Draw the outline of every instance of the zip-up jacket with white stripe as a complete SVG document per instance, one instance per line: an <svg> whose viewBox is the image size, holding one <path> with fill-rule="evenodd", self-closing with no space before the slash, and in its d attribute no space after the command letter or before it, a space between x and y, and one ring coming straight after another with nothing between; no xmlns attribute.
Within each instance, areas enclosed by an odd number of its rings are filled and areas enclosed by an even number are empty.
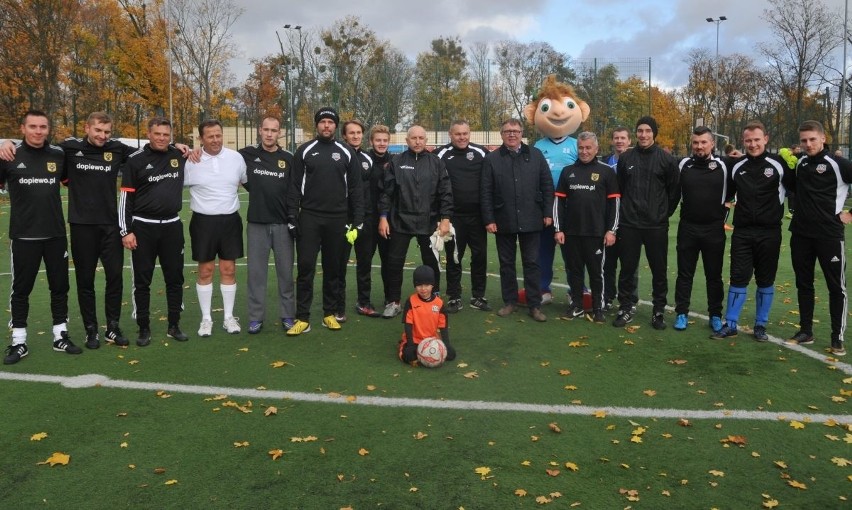
<svg viewBox="0 0 852 510"><path fill-rule="evenodd" d="M620 197L616 175L611 167L594 159L587 164L579 160L563 169L556 188L553 209L553 222L555 229L568 235L598 237L602 238L607 231L616 232L618 228L619 218L618 214Z"/></svg>
<svg viewBox="0 0 852 510"><path fill-rule="evenodd" d="M831 155L826 149L812 157L806 155L799 162L796 168L796 207L789 229L793 233L806 237L823 239L842 240L844 236L844 227L839 217L847 197L849 185L852 181L852 162L844 158Z"/></svg>
<svg viewBox="0 0 852 510"><path fill-rule="evenodd" d="M781 157L766 152L756 157L746 155L734 161L731 165L731 193L736 193L736 203L733 222L734 227L780 227L784 212L784 200L787 189L791 189L795 184L795 176Z"/></svg>
<svg viewBox="0 0 852 510"><path fill-rule="evenodd" d="M362 225L364 216L364 199L360 163L352 149L346 144L333 139L326 140L318 137L297 148L287 202L288 221L296 221L301 210L324 216L343 216L357 225Z"/></svg>
<svg viewBox="0 0 852 510"><path fill-rule="evenodd" d="M152 150L149 144L130 156L123 170L120 200L118 206L120 232L123 237L132 232L132 222L134 216L150 220L162 221L176 219L182 207L185 159L180 150L170 145L167 150L162 152Z"/></svg>
<svg viewBox="0 0 852 510"><path fill-rule="evenodd" d="M680 217L682 221L700 225L706 225L718 223L720 227L724 221L727 210L724 203L731 200L732 195L729 191L730 173L725 162L720 159L712 157L697 158L693 156L682 159L679 164L680 173L679 186L679 198L681 202Z"/></svg>

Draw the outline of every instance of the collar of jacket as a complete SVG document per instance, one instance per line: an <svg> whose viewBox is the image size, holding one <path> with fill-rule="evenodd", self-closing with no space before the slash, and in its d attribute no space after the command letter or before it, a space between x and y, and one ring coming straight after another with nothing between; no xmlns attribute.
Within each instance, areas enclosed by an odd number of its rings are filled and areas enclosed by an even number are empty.
<svg viewBox="0 0 852 510"><path fill-rule="evenodd" d="M520 147L519 154L529 154L530 152L529 145L522 143ZM504 143L500 148L501 157L510 154L510 152L514 152L509 149Z"/></svg>
<svg viewBox="0 0 852 510"><path fill-rule="evenodd" d="M645 154L648 154L655 151L657 147L657 145L655 141L654 143L649 146L646 148L641 147L637 145L633 149L639 153Z"/></svg>
<svg viewBox="0 0 852 510"><path fill-rule="evenodd" d="M766 159L766 157L768 153L765 149L761 154L757 156L753 156L746 154L746 159L750 161L754 161Z"/></svg>

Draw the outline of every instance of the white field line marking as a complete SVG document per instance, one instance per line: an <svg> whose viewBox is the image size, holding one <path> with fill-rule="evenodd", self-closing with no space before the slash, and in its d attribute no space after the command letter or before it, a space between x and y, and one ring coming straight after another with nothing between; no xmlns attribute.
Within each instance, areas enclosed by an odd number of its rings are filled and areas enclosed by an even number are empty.
<svg viewBox="0 0 852 510"><path fill-rule="evenodd" d="M561 415L593 416L596 411L603 411L609 416L632 418L693 419L783 421L790 420L817 423L833 420L840 423L850 421L850 415L840 414L836 415L816 413L752 411L727 409L711 410L690 410L605 406L597 407L582 405L553 405L516 402L501 402L400 398L355 395L355 401L347 400L348 396L246 388L160 383L120 380L97 374L89 374L69 377L35 374L23 374L0 371L0 380L14 381L56 383L71 388L100 387L204 395L209 396L223 394L228 396L258 399L283 399L303 402L400 408L416 408L502 412L522 412Z"/></svg>

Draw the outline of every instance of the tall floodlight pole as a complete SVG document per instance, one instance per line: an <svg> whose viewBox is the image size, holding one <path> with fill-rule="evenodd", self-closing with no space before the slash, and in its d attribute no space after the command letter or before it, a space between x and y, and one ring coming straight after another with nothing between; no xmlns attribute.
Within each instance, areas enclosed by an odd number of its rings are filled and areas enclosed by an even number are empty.
<svg viewBox="0 0 852 510"><path fill-rule="evenodd" d="M719 56L719 27L722 22L727 20L727 16L720 16L717 18L706 18L707 22L716 24L716 44L715 67L715 78L716 100L716 115L714 128L717 133L720 131L721 117L720 106L721 102L719 86L719 69L720 65Z"/></svg>
<svg viewBox="0 0 852 510"><path fill-rule="evenodd" d="M839 95L838 134L837 146L840 147L843 142L844 124L846 120L844 117L845 103L845 97L847 89L846 70L847 47L848 35L847 37L848 17L848 0L846 0L844 13L843 36L843 54L841 68L841 82ZM850 155L847 151L847 157Z"/></svg>
<svg viewBox="0 0 852 510"><path fill-rule="evenodd" d="M295 86L289 72L289 66L288 68L287 75L290 100L290 147L293 152L296 148L295 129L296 123L295 100L294 96L295 90ZM282 29L298 31L298 35L301 49L302 26L298 25L285 24ZM281 46L282 59L284 56L284 51L283 44L276 30L276 36L278 37L280 48Z"/></svg>
<svg viewBox="0 0 852 510"><path fill-rule="evenodd" d="M165 12L166 35L167 41L168 69L169 113L169 120L172 127L171 132L172 141L174 141L174 128L173 109L172 60L172 39L170 19L170 13L169 0L165 0L164 6Z"/></svg>

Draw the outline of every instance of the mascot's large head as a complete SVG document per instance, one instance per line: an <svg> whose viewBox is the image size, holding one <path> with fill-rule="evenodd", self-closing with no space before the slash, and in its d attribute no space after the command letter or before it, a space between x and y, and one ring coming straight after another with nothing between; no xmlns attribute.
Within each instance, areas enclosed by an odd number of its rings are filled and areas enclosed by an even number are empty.
<svg viewBox="0 0 852 510"><path fill-rule="evenodd" d="M579 99L571 86L566 84L557 82L555 75L549 75L545 80L541 89L536 99L524 108L524 114L528 122L536 127L539 132L548 138L555 139L563 138L576 132L582 122L588 118L590 111L589 104Z"/></svg>

